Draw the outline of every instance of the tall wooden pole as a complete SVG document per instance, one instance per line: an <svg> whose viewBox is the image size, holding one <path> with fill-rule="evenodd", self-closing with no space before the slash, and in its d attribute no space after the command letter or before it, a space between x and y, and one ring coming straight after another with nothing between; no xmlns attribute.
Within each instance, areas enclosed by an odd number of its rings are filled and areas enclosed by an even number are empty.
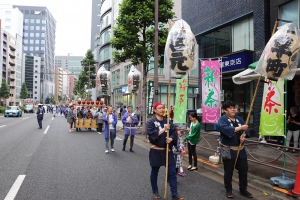
<svg viewBox="0 0 300 200"><path fill-rule="evenodd" d="M158 89L158 8L159 4L158 0L155 0L155 30L154 47L154 102L158 102L158 95L157 93Z"/></svg>

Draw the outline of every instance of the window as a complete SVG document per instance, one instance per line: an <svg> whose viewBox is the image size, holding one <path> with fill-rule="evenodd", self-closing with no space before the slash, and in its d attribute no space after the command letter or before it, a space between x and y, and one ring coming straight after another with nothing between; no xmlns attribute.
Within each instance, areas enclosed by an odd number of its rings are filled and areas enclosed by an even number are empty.
<svg viewBox="0 0 300 200"><path fill-rule="evenodd" d="M35 33L36 37L40 37L40 33Z"/></svg>
<svg viewBox="0 0 300 200"><path fill-rule="evenodd" d="M40 27L43 29L41 30L46 30L46 27L44 26Z"/></svg>
<svg viewBox="0 0 300 200"><path fill-rule="evenodd" d="M35 44L39 44L39 40L35 40Z"/></svg>
<svg viewBox="0 0 300 200"><path fill-rule="evenodd" d="M30 19L30 23L35 23L35 20L34 19Z"/></svg>
<svg viewBox="0 0 300 200"><path fill-rule="evenodd" d="M40 19L36 19L36 23L40 23L41 22Z"/></svg>
<svg viewBox="0 0 300 200"><path fill-rule="evenodd" d="M28 51L28 46L23 46L24 51Z"/></svg>
<svg viewBox="0 0 300 200"><path fill-rule="evenodd" d="M6 22L11 22L11 19L10 18L6 18L5 21Z"/></svg>
<svg viewBox="0 0 300 200"><path fill-rule="evenodd" d="M32 47L31 45L29 48L30 51L33 51L34 49L33 45Z"/></svg>
<svg viewBox="0 0 300 200"><path fill-rule="evenodd" d="M28 32L24 32L23 36L24 34L24 37L28 37Z"/></svg>
<svg viewBox="0 0 300 200"><path fill-rule="evenodd" d="M37 99L37 97L34 97L34 99ZM34 93L37 94L37 92Z"/></svg>
<svg viewBox="0 0 300 200"><path fill-rule="evenodd" d="M148 73L154 73L154 57L151 57L150 60L150 62L148 66ZM158 74L163 74L163 68L158 68Z"/></svg>
<svg viewBox="0 0 300 200"><path fill-rule="evenodd" d="M124 84L127 84L128 82L128 74L130 70L131 66L131 64L130 64L124 67Z"/></svg>
<svg viewBox="0 0 300 200"><path fill-rule="evenodd" d="M37 78L37 76L34 77Z"/></svg>
<svg viewBox="0 0 300 200"><path fill-rule="evenodd" d="M292 21L298 28L299 26L299 19L298 5L298 1L292 1L290 2L285 4L280 7L280 18L285 20Z"/></svg>
<svg viewBox="0 0 300 200"><path fill-rule="evenodd" d="M46 24L46 20L44 19L42 19L42 24ZM44 11L43 10L43 12L44 12Z"/></svg>
<svg viewBox="0 0 300 200"><path fill-rule="evenodd" d="M39 51L39 46L35 46L35 51Z"/></svg>
<svg viewBox="0 0 300 200"><path fill-rule="evenodd" d="M34 33L30 33L30 37L34 37Z"/></svg>
<svg viewBox="0 0 300 200"><path fill-rule="evenodd" d="M28 44L28 40L26 39L22 40L24 41L24 44Z"/></svg>
<svg viewBox="0 0 300 200"><path fill-rule="evenodd" d="M24 30L29 30L29 27L28 26L24 26Z"/></svg>
<svg viewBox="0 0 300 200"><path fill-rule="evenodd" d="M30 26L30 30L34 30L34 26Z"/></svg>
<svg viewBox="0 0 300 200"><path fill-rule="evenodd" d="M36 26L36 30L40 30L40 26Z"/></svg>
<svg viewBox="0 0 300 200"><path fill-rule="evenodd" d="M41 33L41 37L45 37L45 33Z"/></svg>
<svg viewBox="0 0 300 200"><path fill-rule="evenodd" d="M37 86L35 86L35 89L37 89Z"/></svg>
<svg viewBox="0 0 300 200"><path fill-rule="evenodd" d="M34 44L34 40L30 40L30 44Z"/></svg>
<svg viewBox="0 0 300 200"><path fill-rule="evenodd" d="M11 13L11 11L5 11L5 14L10 15Z"/></svg>
<svg viewBox="0 0 300 200"><path fill-rule="evenodd" d="M29 14L29 10L25 10L25 14Z"/></svg>
<svg viewBox="0 0 300 200"><path fill-rule="evenodd" d="M10 30L11 28L11 26L5 26L6 31L7 30Z"/></svg>
<svg viewBox="0 0 300 200"><path fill-rule="evenodd" d="M43 45L41 48L41 51L44 51L45 49L45 47Z"/></svg>
<svg viewBox="0 0 300 200"><path fill-rule="evenodd" d="M33 11L32 9L30 12L31 15L34 15L35 13L34 9Z"/></svg>
<svg viewBox="0 0 300 200"><path fill-rule="evenodd" d="M45 40L41 40L41 44L45 44Z"/></svg>
<svg viewBox="0 0 300 200"><path fill-rule="evenodd" d="M26 23L29 23L29 19L24 19L25 24Z"/></svg>

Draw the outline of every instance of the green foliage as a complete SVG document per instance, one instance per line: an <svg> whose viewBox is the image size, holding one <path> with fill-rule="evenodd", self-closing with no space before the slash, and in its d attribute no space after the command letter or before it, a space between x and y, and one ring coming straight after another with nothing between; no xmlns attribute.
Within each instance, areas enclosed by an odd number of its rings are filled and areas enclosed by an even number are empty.
<svg viewBox="0 0 300 200"><path fill-rule="evenodd" d="M25 108L26 107L20 106L19 106L22 111L23 113Z"/></svg>
<svg viewBox="0 0 300 200"><path fill-rule="evenodd" d="M80 98L85 98L86 96L86 83L88 83L88 79L87 74L84 70L82 70L79 75L78 79L75 84L73 89L73 93L79 97Z"/></svg>
<svg viewBox="0 0 300 200"><path fill-rule="evenodd" d="M28 91L25 81L22 85L20 93L20 99L26 99L28 96Z"/></svg>
<svg viewBox="0 0 300 200"><path fill-rule="evenodd" d="M0 113L3 114L4 113L6 108L4 106L0 106Z"/></svg>
<svg viewBox="0 0 300 200"><path fill-rule="evenodd" d="M0 98L8 99L10 95L10 90L7 84L5 79L2 79L2 81L0 89Z"/></svg>
<svg viewBox="0 0 300 200"><path fill-rule="evenodd" d="M96 86L96 69L95 65L97 61L94 59L94 55L90 49L86 52L85 57L83 60L83 64L82 77L80 77L79 78L82 83L83 84L87 86L87 88L95 88ZM89 83L89 79L90 81L90 86Z"/></svg>
<svg viewBox="0 0 300 200"><path fill-rule="evenodd" d="M134 66L143 63L144 70L144 75L147 74L148 65L150 58L154 56L154 0L123 0L120 6L119 14L116 25L114 28L114 35L110 42L113 48L117 50L113 52L113 59L117 62L124 62L128 59L130 59ZM165 43L168 35L168 30L162 25L168 22L168 20L174 18L174 14L172 10L174 3L170 0L159 0L159 12L158 21L160 22L159 29L159 42L158 46L159 52L158 51L160 67L162 66Z"/></svg>

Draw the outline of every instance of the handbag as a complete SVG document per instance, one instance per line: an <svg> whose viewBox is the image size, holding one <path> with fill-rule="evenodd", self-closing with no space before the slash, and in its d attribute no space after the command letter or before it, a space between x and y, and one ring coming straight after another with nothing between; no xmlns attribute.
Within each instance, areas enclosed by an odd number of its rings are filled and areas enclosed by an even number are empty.
<svg viewBox="0 0 300 200"><path fill-rule="evenodd" d="M230 148L229 147L221 146L220 149L221 158L224 160L230 160L231 159Z"/></svg>

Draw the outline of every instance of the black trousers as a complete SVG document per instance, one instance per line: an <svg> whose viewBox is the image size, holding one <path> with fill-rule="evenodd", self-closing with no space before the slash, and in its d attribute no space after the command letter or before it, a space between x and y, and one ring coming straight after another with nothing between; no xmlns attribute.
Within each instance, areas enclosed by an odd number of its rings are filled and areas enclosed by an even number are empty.
<svg viewBox="0 0 300 200"><path fill-rule="evenodd" d="M243 191L247 189L247 177L248 167L247 158L242 158L244 159L238 158L235 169L236 168L238 170L239 178L239 187L240 191ZM232 160L223 160L224 172L224 183L226 191L232 191L232 179L234 168L235 158L230 159Z"/></svg>
<svg viewBox="0 0 300 200"><path fill-rule="evenodd" d="M102 129L103 123L98 123L98 130L96 131L101 132L102 132Z"/></svg>
<svg viewBox="0 0 300 200"><path fill-rule="evenodd" d="M193 162L192 156L194 159L194 165L192 166L197 167L197 158L196 149L196 145L191 145L188 141L188 149L189 161L189 165L192 165L192 160Z"/></svg>
<svg viewBox="0 0 300 200"><path fill-rule="evenodd" d="M131 135L130 138L130 147L132 150L134 139L134 135ZM127 135L125 135L123 143L123 146L126 146L127 141L129 136L129 134Z"/></svg>

